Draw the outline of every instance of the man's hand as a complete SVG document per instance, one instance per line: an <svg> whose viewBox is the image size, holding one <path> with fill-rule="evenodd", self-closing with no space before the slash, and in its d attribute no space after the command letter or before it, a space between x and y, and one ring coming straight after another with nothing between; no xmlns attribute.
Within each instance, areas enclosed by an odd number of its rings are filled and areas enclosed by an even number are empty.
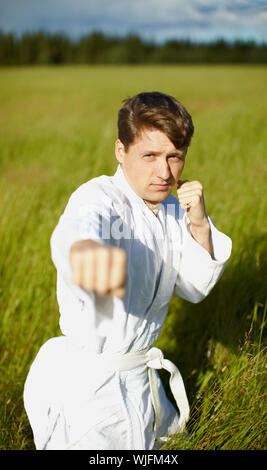
<svg viewBox="0 0 267 470"><path fill-rule="evenodd" d="M188 217L190 220L191 225L199 227L206 226L209 224L205 208L203 190L201 183L198 181L191 181L193 182L179 180L177 193L180 205L183 209L186 209Z"/></svg>
<svg viewBox="0 0 267 470"><path fill-rule="evenodd" d="M101 296L112 295L122 298L125 294L126 266L126 255L125 251L117 247L107 246L93 240L81 240L76 242L71 246L70 255L70 261L73 277L73 282L87 291L94 291Z"/></svg>
<svg viewBox="0 0 267 470"><path fill-rule="evenodd" d="M181 207L187 211L187 215L190 221L190 226L191 234L196 241L208 251L213 259L213 251L210 234L210 227L209 222L205 208L203 189L202 184L198 181L191 181L193 182L179 180L177 193L180 204Z"/></svg>

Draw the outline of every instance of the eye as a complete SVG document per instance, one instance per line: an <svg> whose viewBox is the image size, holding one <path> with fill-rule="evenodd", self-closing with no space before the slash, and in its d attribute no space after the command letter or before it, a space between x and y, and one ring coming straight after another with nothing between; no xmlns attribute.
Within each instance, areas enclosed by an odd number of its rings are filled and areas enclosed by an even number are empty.
<svg viewBox="0 0 267 470"><path fill-rule="evenodd" d="M144 157L145 158L150 160L154 158L154 155L152 154L145 154Z"/></svg>
<svg viewBox="0 0 267 470"><path fill-rule="evenodd" d="M167 158L169 158L175 161L184 161L184 156L175 154L171 155Z"/></svg>

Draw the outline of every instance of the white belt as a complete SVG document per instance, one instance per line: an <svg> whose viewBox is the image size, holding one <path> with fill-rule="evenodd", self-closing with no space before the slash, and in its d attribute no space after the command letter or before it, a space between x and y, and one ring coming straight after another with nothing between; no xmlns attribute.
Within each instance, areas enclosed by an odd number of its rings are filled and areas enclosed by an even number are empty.
<svg viewBox="0 0 267 470"><path fill-rule="evenodd" d="M149 378L152 404L154 409L155 416L154 427L154 431L159 428L161 420L160 412L161 410L158 389L158 381L155 369L166 369L170 374L170 387L180 413L178 424L182 432L189 417L189 406L183 381L180 373L177 367L170 361L164 358L162 351L155 347L147 348L141 351L132 353L108 355L105 354L93 355L96 366L103 370L107 370L117 372L124 371L128 371L142 365L148 366L148 374ZM51 420L42 448L46 449L47 444L53 433L58 419L60 415L60 409L58 409L55 415ZM65 448L68 449L74 444L72 443ZM75 442L79 442L78 438Z"/></svg>
<svg viewBox="0 0 267 470"><path fill-rule="evenodd" d="M160 423L160 403L158 389L158 383L155 369L166 369L170 374L169 384L180 414L178 423L182 432L188 419L190 409L182 377L178 369L170 360L164 359L164 356L161 350L155 347L149 349L148 348L136 353L129 353L122 355L112 355L108 358L105 358L105 365L116 371L125 371L130 370L142 365L146 365L148 368L148 374L149 378L152 402L155 414L154 430L158 430Z"/></svg>

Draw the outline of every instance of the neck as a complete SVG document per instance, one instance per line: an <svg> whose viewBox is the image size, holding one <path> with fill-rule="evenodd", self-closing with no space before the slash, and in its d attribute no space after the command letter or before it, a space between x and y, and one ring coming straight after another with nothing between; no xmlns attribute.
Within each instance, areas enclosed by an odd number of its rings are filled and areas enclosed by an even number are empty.
<svg viewBox="0 0 267 470"><path fill-rule="evenodd" d="M156 216L158 215L160 204L160 202L152 202L144 200L145 203L148 207L155 215Z"/></svg>

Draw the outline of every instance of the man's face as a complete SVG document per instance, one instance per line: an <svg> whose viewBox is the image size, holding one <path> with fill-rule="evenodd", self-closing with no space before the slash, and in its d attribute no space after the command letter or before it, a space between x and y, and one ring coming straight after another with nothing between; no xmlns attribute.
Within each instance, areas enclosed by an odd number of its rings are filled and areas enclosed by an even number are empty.
<svg viewBox="0 0 267 470"><path fill-rule="evenodd" d="M166 199L170 194L181 176L184 166L185 161L186 149L177 149L167 136L166 134L159 130L155 129L144 129L139 137L131 144L126 152L123 144L119 139L116 141L115 148L116 158L121 164L125 176L129 184L138 196L151 203L159 203Z"/></svg>

